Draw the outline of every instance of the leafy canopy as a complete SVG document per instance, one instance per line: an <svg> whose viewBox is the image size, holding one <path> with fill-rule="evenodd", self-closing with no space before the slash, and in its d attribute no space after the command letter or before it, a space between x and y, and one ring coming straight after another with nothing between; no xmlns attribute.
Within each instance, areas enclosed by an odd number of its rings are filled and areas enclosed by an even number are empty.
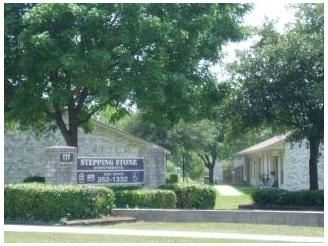
<svg viewBox="0 0 328 246"><path fill-rule="evenodd" d="M324 73L324 51L323 12L323 4L298 4L297 22L282 34L276 32L272 23L268 23L258 32L262 39L249 50L240 53L238 61L231 66L231 70L234 76L235 87L237 88L235 93L234 108L238 109L234 115L233 123L240 128L250 128L267 124L281 130L294 130L294 136L298 139L315 137L319 141L323 141Z"/></svg>
<svg viewBox="0 0 328 246"><path fill-rule="evenodd" d="M68 144L77 145L77 127L84 126L95 113L109 105L124 112L127 104L136 105L147 117L157 124L172 124L182 118L192 117L195 91L202 90L204 85L214 83L213 77L209 75L208 66L219 59L221 48L226 42L240 40L244 35L241 25L243 15L252 7L247 4L111 4L102 3L87 4L65 3L61 4L39 4L28 6L24 4L5 4L5 119L19 121L21 126L31 126L42 131L51 122L53 127L59 127ZM68 124L63 120L66 115L68 119Z"/></svg>

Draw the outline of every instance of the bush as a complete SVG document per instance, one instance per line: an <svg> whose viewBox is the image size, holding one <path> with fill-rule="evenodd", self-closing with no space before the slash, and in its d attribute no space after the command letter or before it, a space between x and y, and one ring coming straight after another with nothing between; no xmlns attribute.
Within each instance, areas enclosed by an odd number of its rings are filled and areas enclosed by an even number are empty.
<svg viewBox="0 0 328 246"><path fill-rule="evenodd" d="M301 206L324 206L324 190L309 191L311 190L293 191L289 191L281 189L271 189L258 189L252 193L251 197L254 203L258 205L278 205Z"/></svg>
<svg viewBox="0 0 328 246"><path fill-rule="evenodd" d="M144 187L140 186L105 186L108 188L114 191L114 192L126 190L140 190Z"/></svg>
<svg viewBox="0 0 328 246"><path fill-rule="evenodd" d="M116 207L122 207L120 208L130 207L135 208L133 207L144 208L175 208L176 202L176 197L173 191L157 190L149 190L146 189L142 190L115 190L115 203Z"/></svg>
<svg viewBox="0 0 328 246"><path fill-rule="evenodd" d="M190 184L167 184L169 185L164 185L160 187L162 189L173 190L177 197L177 201L176 208L201 209L213 209L215 205L216 197L216 192L213 187L208 185Z"/></svg>
<svg viewBox="0 0 328 246"><path fill-rule="evenodd" d="M166 183L169 183L173 184L178 182L178 178L179 178L178 174L173 173L170 173L166 174Z"/></svg>
<svg viewBox="0 0 328 246"><path fill-rule="evenodd" d="M45 183L45 177L35 176L30 176L26 178L23 180L23 183L33 183L31 182Z"/></svg>
<svg viewBox="0 0 328 246"><path fill-rule="evenodd" d="M35 220L54 221L58 221L63 218L72 219L82 219L98 217L102 214L106 214L111 213L114 205L114 192L104 187L76 185L47 185L35 183L31 184L4 185L4 217L12 219Z"/></svg>

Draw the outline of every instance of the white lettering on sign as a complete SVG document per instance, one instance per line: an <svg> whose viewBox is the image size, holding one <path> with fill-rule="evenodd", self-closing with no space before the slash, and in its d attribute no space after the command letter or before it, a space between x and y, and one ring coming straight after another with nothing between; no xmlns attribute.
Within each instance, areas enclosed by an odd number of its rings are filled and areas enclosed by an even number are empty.
<svg viewBox="0 0 328 246"><path fill-rule="evenodd" d="M106 166L110 165L108 166L114 165L114 160L110 159L81 159L81 166Z"/></svg>
<svg viewBox="0 0 328 246"><path fill-rule="evenodd" d="M71 158L70 154L67 154L63 153L62 156L63 161L70 161L70 156Z"/></svg>
<svg viewBox="0 0 328 246"><path fill-rule="evenodd" d="M73 165L74 163L73 161L74 157L73 159L74 154L72 153L60 153L60 165Z"/></svg>
<svg viewBox="0 0 328 246"><path fill-rule="evenodd" d="M117 159L115 164L118 165L123 165L127 166L125 165L130 165L132 166L137 165L137 160L132 159L132 160L121 159Z"/></svg>

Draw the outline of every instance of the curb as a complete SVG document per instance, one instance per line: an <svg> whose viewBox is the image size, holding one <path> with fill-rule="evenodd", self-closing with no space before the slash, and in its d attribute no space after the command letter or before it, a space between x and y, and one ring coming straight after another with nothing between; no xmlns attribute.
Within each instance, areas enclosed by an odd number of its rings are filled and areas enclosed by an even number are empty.
<svg viewBox="0 0 328 246"><path fill-rule="evenodd" d="M133 217L112 216L105 217L104 215L104 217L92 219L76 220L68 220L61 222L64 224L62 225L71 226L81 226L98 225L102 225L111 224L135 222L137 221L137 219Z"/></svg>

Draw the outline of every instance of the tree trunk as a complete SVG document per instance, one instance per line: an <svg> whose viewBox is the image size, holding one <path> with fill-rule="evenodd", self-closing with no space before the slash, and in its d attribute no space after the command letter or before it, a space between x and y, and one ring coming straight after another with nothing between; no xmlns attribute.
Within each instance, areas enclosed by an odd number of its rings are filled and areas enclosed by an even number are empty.
<svg viewBox="0 0 328 246"><path fill-rule="evenodd" d="M73 126L68 132L67 136L65 138L66 144L69 146L76 147L77 149L78 145L78 128L77 126Z"/></svg>
<svg viewBox="0 0 328 246"><path fill-rule="evenodd" d="M185 182L185 157L183 152L182 157L182 169L183 183Z"/></svg>
<svg viewBox="0 0 328 246"><path fill-rule="evenodd" d="M60 109L56 104L55 106L55 120L65 141L68 147L69 146L70 146L78 148L78 132L77 115L69 115L69 119L68 128L63 118L62 113Z"/></svg>
<svg viewBox="0 0 328 246"><path fill-rule="evenodd" d="M213 165L209 163L209 168L208 166L209 172L209 184L213 184L214 182L214 165Z"/></svg>
<svg viewBox="0 0 328 246"><path fill-rule="evenodd" d="M310 148L309 171L310 185L310 190L318 190L318 171L317 167L318 165L318 161L319 151L320 141L314 138L310 138L309 140Z"/></svg>
<svg viewBox="0 0 328 246"><path fill-rule="evenodd" d="M78 126L74 125L72 125L69 130L67 128L63 126L59 126L59 128L65 141L67 145L67 146L78 147Z"/></svg>
<svg viewBox="0 0 328 246"><path fill-rule="evenodd" d="M198 155L203 161L206 167L208 168L209 172L209 184L213 184L214 182L214 167L216 162L217 154L213 154L212 153L211 158L207 155L203 155L199 153L197 153Z"/></svg>

